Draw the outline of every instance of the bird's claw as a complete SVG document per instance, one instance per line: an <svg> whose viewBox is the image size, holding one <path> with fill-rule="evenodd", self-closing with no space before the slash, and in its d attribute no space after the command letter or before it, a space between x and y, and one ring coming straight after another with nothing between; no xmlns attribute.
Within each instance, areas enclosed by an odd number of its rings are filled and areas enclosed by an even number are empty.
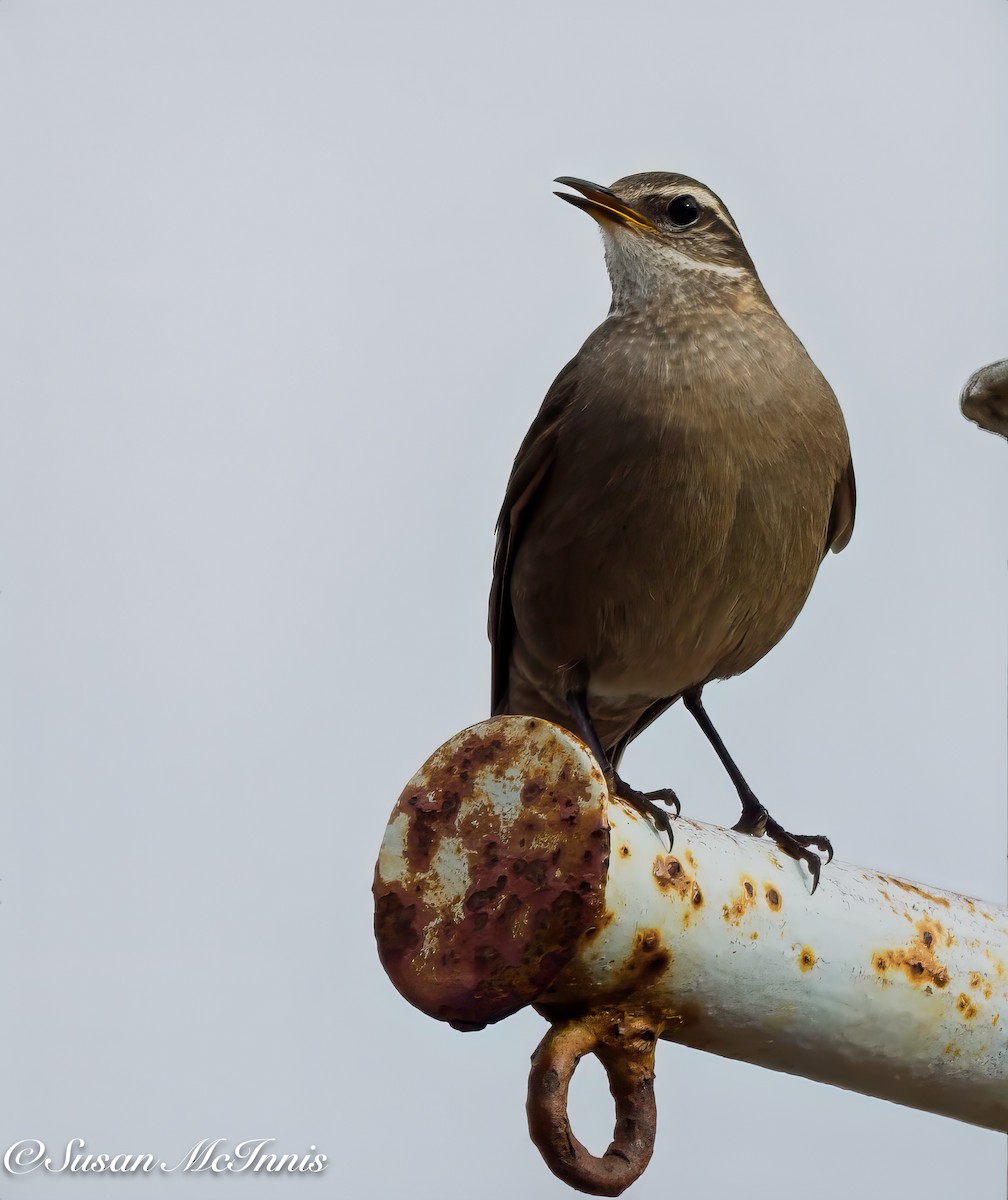
<svg viewBox="0 0 1008 1200"><path fill-rule="evenodd" d="M829 839L819 835L791 835L773 819L768 817L765 828L766 834L772 838L780 849L789 856L806 864L812 877L811 895L815 892L818 886L823 862L819 854L813 852L809 847L814 846L827 854L826 863L831 862L833 855L833 849Z"/></svg>
<svg viewBox="0 0 1008 1200"><path fill-rule="evenodd" d="M820 851L826 854L825 863L829 864L832 860L834 856L834 851L830 840L824 836L820 835L792 835L795 841L806 847L814 846Z"/></svg>
<svg viewBox="0 0 1008 1200"><path fill-rule="evenodd" d="M668 788L647 792L643 792L628 785L614 772L610 791L619 798L624 800L644 816L650 819L659 831L668 835L670 852L674 844L674 836L672 828L672 816L655 801L674 809L674 816L678 816L680 811L680 803L674 791Z"/></svg>
<svg viewBox="0 0 1008 1200"><path fill-rule="evenodd" d="M675 792L670 788L661 788L643 794L652 801L661 803L669 807L674 809L674 816L679 817L681 810L680 802Z"/></svg>
<svg viewBox="0 0 1008 1200"><path fill-rule="evenodd" d="M768 835L786 855L794 859L805 863L812 877L812 894L818 886L823 861L819 854L813 852L809 847L814 847L826 855L826 864L833 860L833 848L829 839L821 835L794 835L789 833L778 823L771 818L764 806L752 797L750 803L744 805L742 816L732 829L757 837Z"/></svg>

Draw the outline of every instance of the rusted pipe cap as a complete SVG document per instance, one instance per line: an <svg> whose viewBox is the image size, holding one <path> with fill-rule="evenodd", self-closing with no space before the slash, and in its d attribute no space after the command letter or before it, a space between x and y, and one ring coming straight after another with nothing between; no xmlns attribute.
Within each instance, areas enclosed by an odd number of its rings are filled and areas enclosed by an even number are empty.
<svg viewBox="0 0 1008 1200"><path fill-rule="evenodd" d="M461 732L436 751L405 787L385 831L374 882L376 939L382 964L399 992L424 1013L464 1029L479 1028L508 1016L537 998L572 957L580 937L600 919L609 848L605 779L586 747L567 731L537 718L511 716L494 718Z"/></svg>

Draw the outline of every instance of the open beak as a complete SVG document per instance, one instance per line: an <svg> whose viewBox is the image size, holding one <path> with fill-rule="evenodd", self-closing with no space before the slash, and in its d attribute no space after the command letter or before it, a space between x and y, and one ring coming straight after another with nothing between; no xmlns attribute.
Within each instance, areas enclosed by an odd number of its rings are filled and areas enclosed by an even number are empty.
<svg viewBox="0 0 1008 1200"><path fill-rule="evenodd" d="M652 231L656 228L648 219L624 203L608 188L574 177L558 177L555 182L574 189L581 194L576 196L565 192L554 192L557 196L586 212L600 223L616 224L633 229Z"/></svg>

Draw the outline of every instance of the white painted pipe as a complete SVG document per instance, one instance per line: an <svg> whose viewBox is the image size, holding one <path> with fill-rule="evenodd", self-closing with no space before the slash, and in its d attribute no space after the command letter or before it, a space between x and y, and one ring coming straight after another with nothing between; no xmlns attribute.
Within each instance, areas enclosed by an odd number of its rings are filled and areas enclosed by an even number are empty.
<svg viewBox="0 0 1008 1200"><path fill-rule="evenodd" d="M575 1187L601 1195L618 1195L641 1174L650 1156L656 1127L652 1081L657 1037L1008 1133L1008 909L836 861L824 865L815 894L805 868L770 842L679 817L671 850L654 825L608 793L602 773L584 745L569 732L540 719L507 715L464 730L436 751L407 784L388 824L375 875L375 930L382 962L398 990L419 1009L460 1029L479 1029L531 1003L554 1023L533 1058L527 1109L531 1135L553 1171ZM575 1139L566 1116L567 1087L578 1059L595 1052L607 1070L618 1113L613 1145L598 1159Z"/></svg>
<svg viewBox="0 0 1008 1200"><path fill-rule="evenodd" d="M609 800L610 860L604 887L604 913L594 929L583 936L575 956L537 1001L537 1008L552 1019L609 1005L648 1013L664 1024L661 1037L722 1055L813 1079L1008 1133L1008 911L990 904L837 861L824 867L817 892L810 896L808 874L770 842L681 818L674 822L675 842L672 852L651 824L621 802Z"/></svg>

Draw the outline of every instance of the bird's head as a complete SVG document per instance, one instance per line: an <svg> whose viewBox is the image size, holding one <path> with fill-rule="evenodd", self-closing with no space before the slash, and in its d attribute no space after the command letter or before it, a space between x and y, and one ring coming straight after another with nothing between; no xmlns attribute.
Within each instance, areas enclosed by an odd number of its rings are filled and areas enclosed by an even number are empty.
<svg viewBox="0 0 1008 1200"><path fill-rule="evenodd" d="M606 187L573 177L560 177L555 181L575 191L555 194L591 215L601 227L615 308L666 298L681 302L691 296L701 303L705 296L760 287L756 273L734 221L719 197L703 184L687 176L673 173L651 172L627 176Z"/></svg>

